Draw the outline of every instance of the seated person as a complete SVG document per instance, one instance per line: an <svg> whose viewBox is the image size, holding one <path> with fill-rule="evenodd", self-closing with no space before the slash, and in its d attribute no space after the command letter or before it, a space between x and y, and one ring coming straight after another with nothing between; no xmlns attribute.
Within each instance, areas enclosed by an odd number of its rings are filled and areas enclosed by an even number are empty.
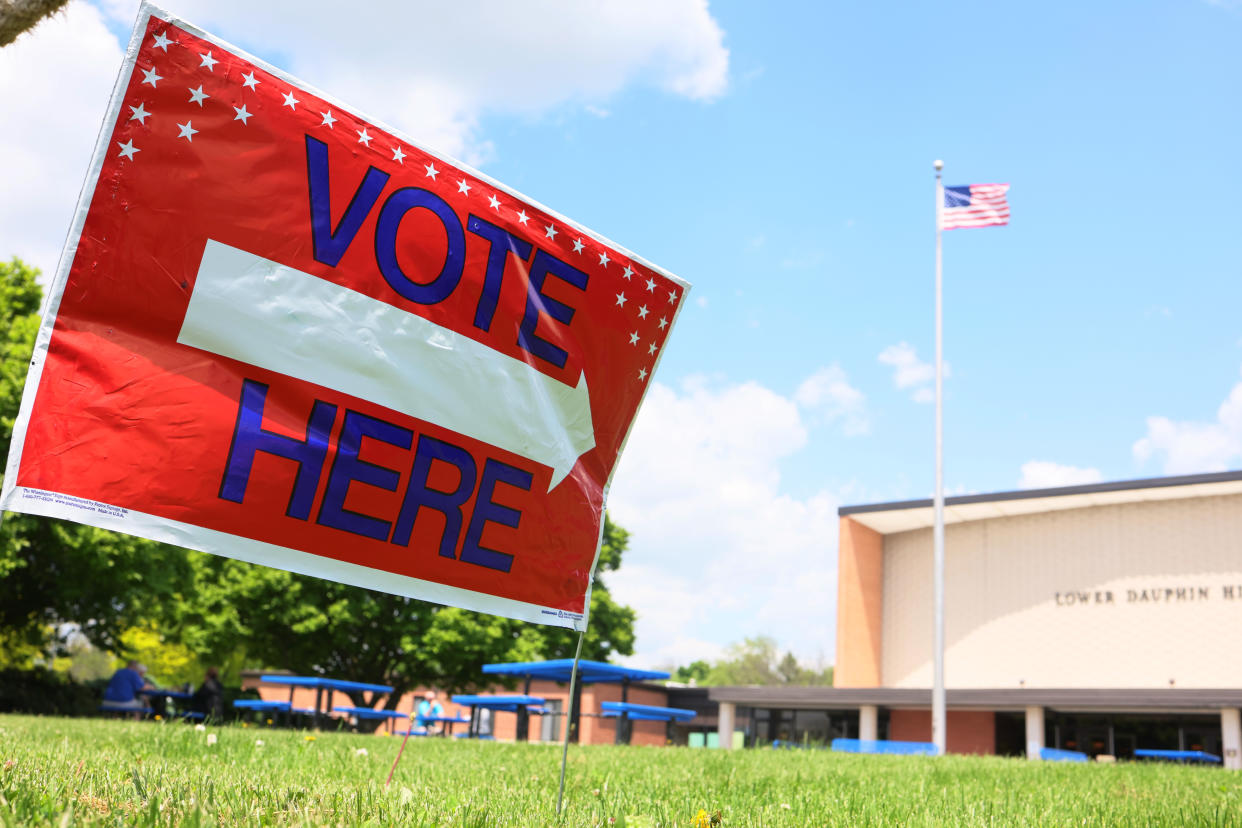
<svg viewBox="0 0 1242 828"><path fill-rule="evenodd" d="M220 722L223 718L223 687L220 681L218 668L213 666L207 669L203 683L194 694L191 703L191 709L203 713L207 718Z"/></svg>
<svg viewBox="0 0 1242 828"><path fill-rule="evenodd" d="M154 689L153 685L145 679L146 668L134 660L130 660L125 667L117 670L111 678L105 690L101 707L106 710L133 711L135 719L139 718L142 711L147 708L147 701L138 697L138 693L145 689Z"/></svg>
<svg viewBox="0 0 1242 828"><path fill-rule="evenodd" d="M440 723L427 720L431 717L442 717L444 713L443 708L437 700L435 691L429 689L424 695L424 699L418 703L416 710L416 718L415 725L428 733L438 733L440 729Z"/></svg>

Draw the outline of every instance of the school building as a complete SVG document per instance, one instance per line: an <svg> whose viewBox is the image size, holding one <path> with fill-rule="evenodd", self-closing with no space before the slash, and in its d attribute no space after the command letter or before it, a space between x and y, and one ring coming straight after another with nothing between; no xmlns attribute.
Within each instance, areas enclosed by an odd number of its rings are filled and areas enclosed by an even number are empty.
<svg viewBox="0 0 1242 828"><path fill-rule="evenodd" d="M1242 471L947 498L945 512L947 748L950 752L1036 756L1044 746L1128 759L1136 749L1200 750L1223 757L1225 767L1242 767ZM741 729L748 744L779 738L825 740L838 736L930 742L933 657L933 502L923 500L841 507L835 686L831 688L715 687L707 694L718 706L720 737Z"/></svg>

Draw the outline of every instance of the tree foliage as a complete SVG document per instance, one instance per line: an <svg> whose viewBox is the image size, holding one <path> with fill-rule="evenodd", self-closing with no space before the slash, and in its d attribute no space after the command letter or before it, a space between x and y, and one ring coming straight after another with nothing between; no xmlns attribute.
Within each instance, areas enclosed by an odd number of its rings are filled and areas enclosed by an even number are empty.
<svg viewBox="0 0 1242 828"><path fill-rule="evenodd" d="M452 608L232 560L192 553L188 555L195 572L192 588L165 603L164 620L176 638L207 661L219 661L243 652L247 664L286 668L300 674L314 674L393 685L387 704L391 706L407 691L422 685L434 685L452 692L474 689L491 682L480 673L483 663L573 656L576 637L572 631ZM584 645L584 657L606 659L611 653L632 654L634 610L617 604L598 577L592 595L590 625ZM616 570L629 535L606 518L599 569ZM358 693L355 702L370 704L370 695Z"/></svg>
<svg viewBox="0 0 1242 828"><path fill-rule="evenodd" d="M176 588L188 573L179 550L145 540L68 522L9 513L0 528L0 580L4 585L4 600L0 601L0 637L7 645L45 647L55 642L57 627L66 622L80 622L82 634L99 646L114 647L124 629L140 624L158 604L160 595ZM0 435L5 463L39 323L38 315L41 293L36 281L39 272L16 258L0 264Z"/></svg>
<svg viewBox="0 0 1242 828"><path fill-rule="evenodd" d="M776 685L831 686L833 678L833 668L814 669L801 665L790 651L781 656L776 640L765 636L757 636L732 645L726 650L726 657L713 664L700 660L679 668L673 674L673 680L702 685L748 685L771 686Z"/></svg>

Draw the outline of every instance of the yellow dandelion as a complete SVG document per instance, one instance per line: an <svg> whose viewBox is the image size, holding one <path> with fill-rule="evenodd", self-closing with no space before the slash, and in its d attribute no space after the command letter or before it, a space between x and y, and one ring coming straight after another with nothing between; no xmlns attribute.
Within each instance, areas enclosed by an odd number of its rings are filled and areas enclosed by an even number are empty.
<svg viewBox="0 0 1242 828"><path fill-rule="evenodd" d="M310 742L314 741L318 738L316 736L308 734L304 737L305 741Z"/></svg>
<svg viewBox="0 0 1242 828"><path fill-rule="evenodd" d="M157 714L153 717L155 721L162 721L163 719L162 715Z"/></svg>
<svg viewBox="0 0 1242 828"><path fill-rule="evenodd" d="M269 718L267 719L266 720L266 724L270 727L273 723L273 719Z"/></svg>
<svg viewBox="0 0 1242 828"><path fill-rule="evenodd" d="M708 814L705 809L700 809L692 821L693 828L710 828L710 819Z"/></svg>

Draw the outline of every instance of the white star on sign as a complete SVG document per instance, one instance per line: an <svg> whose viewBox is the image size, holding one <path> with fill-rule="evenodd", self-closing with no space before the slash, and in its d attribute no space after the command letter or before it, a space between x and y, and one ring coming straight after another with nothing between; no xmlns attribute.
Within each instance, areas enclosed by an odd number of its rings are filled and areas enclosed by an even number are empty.
<svg viewBox="0 0 1242 828"><path fill-rule="evenodd" d="M632 332L630 335L630 344L637 345L639 341L639 337L637 332Z"/></svg>
<svg viewBox="0 0 1242 828"><path fill-rule="evenodd" d="M201 61L200 68L207 67L210 71L214 72L214 65L220 61L216 60L213 56L212 50L204 54L200 54Z"/></svg>
<svg viewBox="0 0 1242 828"><path fill-rule="evenodd" d="M630 280L633 273L631 266L626 266L624 271L623 276L626 280Z"/></svg>
<svg viewBox="0 0 1242 828"><path fill-rule="evenodd" d="M645 319L649 312L647 307L645 306L640 306L639 311L639 315L641 319Z"/></svg>
<svg viewBox="0 0 1242 828"><path fill-rule="evenodd" d="M616 304L623 307L627 300L623 292L616 296L617 301Z"/></svg>
<svg viewBox="0 0 1242 828"><path fill-rule="evenodd" d="M178 137L183 137L192 143L192 138L193 134L197 134L200 131L192 128L192 122L189 120L184 124L177 124L181 131Z"/></svg>
<svg viewBox="0 0 1242 828"><path fill-rule="evenodd" d="M243 86L250 88L255 91L257 91L257 86L260 82L255 77L252 71L242 76L244 80Z"/></svg>
<svg viewBox="0 0 1242 828"><path fill-rule="evenodd" d="M606 252L600 254L600 265L604 266L606 267L609 261Z"/></svg>
<svg viewBox="0 0 1242 828"><path fill-rule="evenodd" d="M649 345L649 355L654 355L657 350L657 346L654 342Z"/></svg>
<svg viewBox="0 0 1242 828"><path fill-rule="evenodd" d="M393 160L395 160L399 163L403 164L403 160L406 154L398 147L393 147Z"/></svg>
<svg viewBox="0 0 1242 828"><path fill-rule="evenodd" d="M369 147L369 143L372 138L367 132L365 126L364 129L360 131L357 131L358 137L358 142L364 144Z"/></svg>
<svg viewBox="0 0 1242 828"><path fill-rule="evenodd" d="M584 247L581 237L575 240L574 245L573 252L581 254Z"/></svg>
<svg viewBox="0 0 1242 828"><path fill-rule="evenodd" d="M236 113L235 120L241 120L244 124L248 124L248 118L252 116L252 113L249 113L244 104L241 108L234 107Z"/></svg>
<svg viewBox="0 0 1242 828"><path fill-rule="evenodd" d="M500 205L499 200L494 193L493 195L489 197L489 206L498 211L499 211Z"/></svg>
<svg viewBox="0 0 1242 828"><path fill-rule="evenodd" d="M157 82L163 78L157 74L153 66L153 68L149 70L144 70L144 79L142 83L145 84L149 83L153 88L157 86Z"/></svg>
<svg viewBox="0 0 1242 828"><path fill-rule="evenodd" d="M669 302L672 303L676 302L678 295L675 291L669 291Z"/></svg>
<svg viewBox="0 0 1242 828"><path fill-rule="evenodd" d="M644 381L647 376L647 371L645 368L641 368L639 374L639 380Z"/></svg>
<svg viewBox="0 0 1242 828"><path fill-rule="evenodd" d="M321 113L322 119L321 125L325 125L332 129L336 120L329 110Z"/></svg>
<svg viewBox="0 0 1242 828"><path fill-rule="evenodd" d="M425 166L425 171L426 169L425 177L430 177L435 179L439 171L434 167L434 163Z"/></svg>
<svg viewBox="0 0 1242 828"><path fill-rule="evenodd" d="M558 232L555 228L553 224L549 224L549 225L545 227L545 234L546 238L550 239L554 239Z"/></svg>
<svg viewBox="0 0 1242 828"><path fill-rule="evenodd" d="M518 221L524 225L528 222L529 217L525 214L524 209L517 213Z"/></svg>
<svg viewBox="0 0 1242 828"><path fill-rule="evenodd" d="M130 120L138 120L145 125L145 118L149 116L150 113L145 110L144 106L141 102L138 107L130 106L132 113Z"/></svg>
<svg viewBox="0 0 1242 828"><path fill-rule="evenodd" d="M654 292L656 286L656 282L654 280L649 278L646 284L646 289L650 292Z"/></svg>
<svg viewBox="0 0 1242 828"><path fill-rule="evenodd" d="M664 330L667 325L667 320L665 317L661 317L659 321L659 325L658 326L660 330Z"/></svg>
<svg viewBox="0 0 1242 828"><path fill-rule="evenodd" d="M203 92L201 84L197 89L187 89L191 94L190 102L196 102L201 108L203 104L202 101L212 96L207 95Z"/></svg>
<svg viewBox="0 0 1242 828"><path fill-rule="evenodd" d="M471 185L467 183L464 179L458 181L459 193L468 195L468 191L471 189Z"/></svg>
<svg viewBox="0 0 1242 828"><path fill-rule="evenodd" d="M162 33L158 33L154 35L154 48L158 48L167 52L168 47L172 41L167 36L166 32Z"/></svg>
<svg viewBox="0 0 1242 828"><path fill-rule="evenodd" d="M284 100L283 105L288 106L292 109L296 110L296 104L299 103L290 90L290 92L284 95Z"/></svg>
<svg viewBox="0 0 1242 828"><path fill-rule="evenodd" d="M142 150L133 146L132 139L124 144L117 142L119 148L118 157L124 157L130 160L134 160L134 153Z"/></svg>

